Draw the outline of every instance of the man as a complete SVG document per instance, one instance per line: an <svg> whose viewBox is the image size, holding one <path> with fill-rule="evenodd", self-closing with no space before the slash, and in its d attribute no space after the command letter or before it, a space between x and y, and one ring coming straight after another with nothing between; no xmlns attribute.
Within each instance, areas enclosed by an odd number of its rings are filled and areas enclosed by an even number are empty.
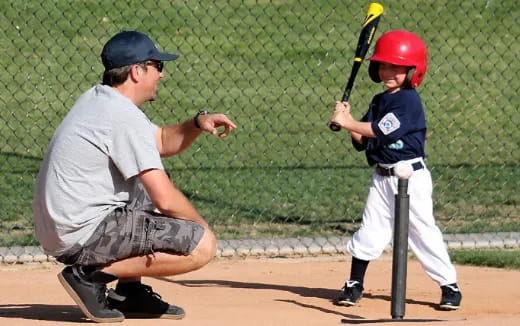
<svg viewBox="0 0 520 326"><path fill-rule="evenodd" d="M45 252L68 266L58 276L61 283L87 317L97 322L116 322L128 317L181 319L184 315L182 308L167 304L148 286L141 283L141 276L170 276L193 271L207 264L216 253L216 239L206 222L183 194L172 183L163 167L161 158L177 154L188 148L204 130L223 139L236 125L223 114L211 114L201 110L194 118L179 124L161 128L152 123L139 108L143 104L156 98L164 62L177 59L177 55L159 52L147 35L134 31L125 31L114 36L104 46L101 56L105 68L102 85L96 85L81 96L56 130L38 174L34 200L35 233ZM117 279L116 290L106 291L106 284Z"/></svg>

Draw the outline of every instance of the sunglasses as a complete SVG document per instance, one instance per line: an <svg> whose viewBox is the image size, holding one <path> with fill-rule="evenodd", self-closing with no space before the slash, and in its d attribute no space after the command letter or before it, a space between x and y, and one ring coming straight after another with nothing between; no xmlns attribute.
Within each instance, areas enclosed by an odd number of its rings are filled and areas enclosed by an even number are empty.
<svg viewBox="0 0 520 326"><path fill-rule="evenodd" d="M159 71L157 72L162 72L164 67L164 62L162 61L147 61L146 64L148 66L153 66Z"/></svg>

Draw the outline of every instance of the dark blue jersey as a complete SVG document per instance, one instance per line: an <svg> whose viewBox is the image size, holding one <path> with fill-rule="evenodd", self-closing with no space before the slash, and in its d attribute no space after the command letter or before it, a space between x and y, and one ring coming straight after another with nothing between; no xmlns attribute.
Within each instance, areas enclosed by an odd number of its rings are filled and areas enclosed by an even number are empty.
<svg viewBox="0 0 520 326"><path fill-rule="evenodd" d="M408 160L419 157L424 157L424 147L426 131L426 121L420 97L415 89L404 89L392 94L386 92L378 94L373 98L368 111L361 119L362 122L371 122L373 131L377 137L375 138L362 137L362 145L353 140L354 147L359 151L365 151L369 165L373 165L377 163L392 164L402 160Z"/></svg>

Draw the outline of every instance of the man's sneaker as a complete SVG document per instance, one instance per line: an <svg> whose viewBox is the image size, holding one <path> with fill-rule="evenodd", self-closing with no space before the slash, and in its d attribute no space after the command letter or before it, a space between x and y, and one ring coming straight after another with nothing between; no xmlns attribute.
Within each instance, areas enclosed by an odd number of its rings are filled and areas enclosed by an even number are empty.
<svg viewBox="0 0 520 326"><path fill-rule="evenodd" d="M109 308L106 299L106 284L116 279L115 276L92 269L86 272L82 267L78 266L66 266L62 272L58 274L58 278L61 284L86 316L90 319L96 322L120 322L124 320L124 315L119 311Z"/></svg>
<svg viewBox="0 0 520 326"><path fill-rule="evenodd" d="M336 300L336 303L340 305L353 306L362 298L363 290L364 289L361 283L357 281L348 280L345 284L342 292Z"/></svg>
<svg viewBox="0 0 520 326"><path fill-rule="evenodd" d="M446 286L441 286L442 295L440 304L440 308L444 310L455 310L459 308L462 297L461 292L456 283L445 285Z"/></svg>
<svg viewBox="0 0 520 326"><path fill-rule="evenodd" d="M181 319L186 315L182 308L167 303L161 300L161 296L153 291L151 287L138 282L132 282L130 283L119 283L115 290L110 289L108 295L108 302L110 307L118 310L124 313L125 317L130 318L154 318L177 319Z"/></svg>

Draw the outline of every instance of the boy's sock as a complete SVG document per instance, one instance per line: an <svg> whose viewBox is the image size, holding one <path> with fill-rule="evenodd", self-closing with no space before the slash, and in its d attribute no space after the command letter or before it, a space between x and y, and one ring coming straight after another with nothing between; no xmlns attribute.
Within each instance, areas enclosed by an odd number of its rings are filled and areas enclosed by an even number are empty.
<svg viewBox="0 0 520 326"><path fill-rule="evenodd" d="M353 257L352 260L351 267L350 280L357 281L363 284L365 275L369 262L369 261L362 260L355 257Z"/></svg>

